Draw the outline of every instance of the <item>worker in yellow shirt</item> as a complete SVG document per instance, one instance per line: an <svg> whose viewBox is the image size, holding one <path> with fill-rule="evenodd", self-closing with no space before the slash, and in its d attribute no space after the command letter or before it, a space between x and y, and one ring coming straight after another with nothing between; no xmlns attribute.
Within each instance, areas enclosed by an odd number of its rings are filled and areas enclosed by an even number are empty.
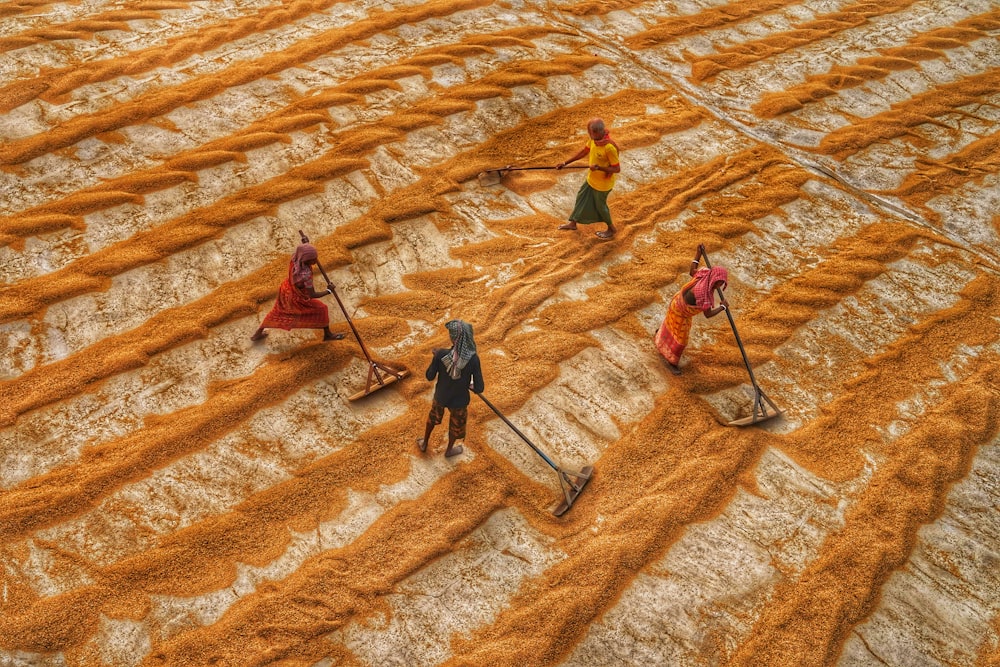
<svg viewBox="0 0 1000 667"><path fill-rule="evenodd" d="M561 230L576 230L578 224L588 224L596 222L605 222L608 229L596 232L597 236L603 239L611 239L616 233L607 203L607 198L615 184L616 176L620 171L619 152L617 144L612 140L603 120L599 118L592 118L586 126L590 139L580 151L568 160L557 165L557 169L562 169L567 165L588 155L590 172L578 192L575 205L568 222L557 228Z"/></svg>

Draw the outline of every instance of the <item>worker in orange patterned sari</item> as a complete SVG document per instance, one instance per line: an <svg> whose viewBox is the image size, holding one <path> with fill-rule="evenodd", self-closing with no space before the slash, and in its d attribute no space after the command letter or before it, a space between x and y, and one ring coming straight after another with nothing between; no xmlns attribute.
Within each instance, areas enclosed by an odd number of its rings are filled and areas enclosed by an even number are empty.
<svg viewBox="0 0 1000 667"><path fill-rule="evenodd" d="M693 317L701 312L709 319L729 308L727 300L722 295L719 306L714 305L716 289L724 290L727 286L728 272L724 267L698 268L704 251L703 246L699 246L697 254L691 263L689 274L692 278L672 298L662 325L655 336L654 341L657 348L666 361L669 369L676 375L681 375L680 359L688 341Z"/></svg>
<svg viewBox="0 0 1000 667"><path fill-rule="evenodd" d="M286 330L297 328L308 328L323 329L323 341L344 339L345 335L332 333L329 328L328 306L317 299L333 292L330 288L320 293L314 289L312 268L318 261L318 254L315 247L307 243L302 243L296 249L290 261L287 277L280 286L276 303L250 340L258 341L267 336L265 328L280 328Z"/></svg>

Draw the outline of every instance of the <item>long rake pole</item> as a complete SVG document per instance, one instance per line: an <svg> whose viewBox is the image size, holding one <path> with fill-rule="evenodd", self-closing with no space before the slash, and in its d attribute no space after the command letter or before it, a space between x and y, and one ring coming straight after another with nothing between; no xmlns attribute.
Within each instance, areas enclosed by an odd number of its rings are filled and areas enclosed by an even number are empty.
<svg viewBox="0 0 1000 667"><path fill-rule="evenodd" d="M557 472L561 472L559 467L541 450L535 445L511 422L480 392L476 395L505 423L547 463L551 467Z"/></svg>
<svg viewBox="0 0 1000 667"><path fill-rule="evenodd" d="M477 394L496 415L506 424L545 461L557 474L559 482L565 501L564 509L555 511L557 516L561 515L564 511L570 507L589 480L592 474L592 467L589 466L580 471L567 471L558 466L541 450L535 445L488 400L482 393Z"/></svg>
<svg viewBox="0 0 1000 667"><path fill-rule="evenodd" d="M346 308L338 294L334 285L326 273L318 259L316 265L319 270L336 301L352 331L369 365L369 373L368 384L370 385L372 374L380 386L385 384L379 372L380 367L384 372L389 373L384 367L373 360L366 346ZM303 243L308 243L308 237L299 229L300 238Z"/></svg>
<svg viewBox="0 0 1000 667"><path fill-rule="evenodd" d="M750 363L736 326L734 319L728 307L726 307L725 312L734 334L744 362L750 376L752 384L756 387L757 383ZM704 259L707 268L712 269L711 263L703 245L700 245L699 248ZM716 291L720 299L725 298L721 288L716 287Z"/></svg>
<svg viewBox="0 0 1000 667"><path fill-rule="evenodd" d="M759 421L758 414L762 418L767 417L766 409L762 403L766 401L778 414L780 411L770 398L766 396L758 384L753 371L730 309L726 307L725 312L733 332L755 392L752 416L754 422ZM699 246L699 250L705 261L706 267L711 269L711 263L703 244ZM721 288L716 287L716 291L720 299L724 296Z"/></svg>

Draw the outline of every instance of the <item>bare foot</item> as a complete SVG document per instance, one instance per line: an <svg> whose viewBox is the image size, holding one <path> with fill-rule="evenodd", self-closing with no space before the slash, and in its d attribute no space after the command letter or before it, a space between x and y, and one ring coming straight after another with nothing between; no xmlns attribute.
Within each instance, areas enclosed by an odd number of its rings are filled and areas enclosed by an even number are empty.
<svg viewBox="0 0 1000 667"><path fill-rule="evenodd" d="M263 339L267 337L268 333L259 329L255 334L250 337L250 341L258 341Z"/></svg>
<svg viewBox="0 0 1000 667"><path fill-rule="evenodd" d="M576 230L577 226L576 222L571 221L557 227L557 229L562 230Z"/></svg>
<svg viewBox="0 0 1000 667"><path fill-rule="evenodd" d="M341 340L345 338L345 334L341 333L332 334L328 335L324 334L323 340L326 341Z"/></svg>
<svg viewBox="0 0 1000 667"><path fill-rule="evenodd" d="M419 438L418 437L417 442L418 447L421 452L426 452L427 444L426 440L423 438Z"/></svg>
<svg viewBox="0 0 1000 667"><path fill-rule="evenodd" d="M448 448L445 452L445 457L451 457L456 456L462 454L464 450L462 445L458 445Z"/></svg>
<svg viewBox="0 0 1000 667"><path fill-rule="evenodd" d="M614 237L616 233L615 228L611 227L604 231L600 231L596 232L596 236L602 239L610 239Z"/></svg>

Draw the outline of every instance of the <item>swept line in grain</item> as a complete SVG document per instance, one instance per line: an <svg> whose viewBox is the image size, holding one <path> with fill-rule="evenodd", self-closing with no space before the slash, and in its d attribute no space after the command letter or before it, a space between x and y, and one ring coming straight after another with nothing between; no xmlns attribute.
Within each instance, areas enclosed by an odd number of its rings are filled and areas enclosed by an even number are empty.
<svg viewBox="0 0 1000 667"><path fill-rule="evenodd" d="M0 290L0 324L28 316L52 304L84 293L106 289L112 277L221 236L226 229L273 211L278 204L320 191L323 182L368 166L367 161L360 157L379 147L404 138L405 132L394 127L403 121L410 129L438 124L441 116L474 108L474 100L509 95L509 88L540 80L544 76L531 73L539 64L528 63L486 76L482 81L450 88L446 95L416 103L407 114L401 114L361 127L350 128L337 133L331 140L331 148L319 158L293 168L284 174L221 199L209 205L189 212L171 221L81 258L54 272L25 280ZM561 61L571 70L580 72L602 60L598 58L576 57ZM240 138L245 142L254 141L256 134ZM102 193L106 196L118 196L122 193Z"/></svg>
<svg viewBox="0 0 1000 667"><path fill-rule="evenodd" d="M979 371L960 383L949 385L946 398L919 421L914 430L894 446L889 459L878 467L868 485L845 518L845 526L826 540L818 556L795 582L779 586L750 633L728 664L733 665L834 665L850 632L876 608L881 588L895 571L906 564L916 543L918 530L941 515L950 487L967 474L977 449L996 437L1000 426L1000 361L992 353L978 360Z"/></svg>
<svg viewBox="0 0 1000 667"><path fill-rule="evenodd" d="M950 114L964 115L962 107L979 103L1000 89L1000 70L991 70L940 86L905 101L894 104L890 110L837 129L826 135L819 144L819 151L842 160L873 145L887 143L896 138L905 137L919 141L923 140L916 128L924 124L936 125L951 130L950 126L938 117Z"/></svg>
<svg viewBox="0 0 1000 667"><path fill-rule="evenodd" d="M846 6L839 11L819 16L812 20L798 24L793 29L771 34L766 37L721 49L716 53L703 56L685 54L686 59L691 63L691 78L696 82L710 81L723 71L743 68L768 58L798 49L821 40L833 38L842 31L863 25L872 18L898 12L912 5L917 0L885 0L877 4L865 1Z"/></svg>
<svg viewBox="0 0 1000 667"><path fill-rule="evenodd" d="M607 450L595 466L600 472L577 502L565 527L579 531L554 544L570 556L527 583L492 625L476 630L469 639L458 638L452 643L456 655L445 663L448 667L535 664L557 664L585 634L591 622L614 604L640 571L660 558L681 536L688 525L715 517L730 502L742 475L754 467L770 435L759 431L736 432L718 424L705 404L679 387L656 399L654 410L633 430ZM600 517L604 518L596 535L589 529Z"/></svg>
<svg viewBox="0 0 1000 667"><path fill-rule="evenodd" d="M1000 336L1000 326L992 315L1000 308L1000 289L997 282L982 274L962 289L960 301L951 307L934 313L911 328L879 355L865 362L870 369L847 382L845 393L825 406L820 416L781 442L783 450L801 464L825 478L841 481L858 476L866 463L860 448L881 452L883 439L873 426L885 420L885 405L896 405L910 396L914 388L941 377L940 360L952 354L957 346L983 346L995 343Z"/></svg>
<svg viewBox="0 0 1000 667"><path fill-rule="evenodd" d="M0 53L34 45L42 42L74 39L89 40L98 32L113 30L125 32L130 32L133 28L126 22L136 20L154 20L160 18L160 12L140 9L117 9L58 24L53 24L40 28L34 28L18 33L0 37ZM184 2L185 7L190 3Z"/></svg>
<svg viewBox="0 0 1000 667"><path fill-rule="evenodd" d="M86 449L78 461L38 476L8 490L0 492L0 538L10 540L58 523L92 508L114 489L146 476L156 469L201 449L233 429L258 410L281 401L309 382L314 381L345 365L354 356L346 346L317 343L298 350L290 357L267 364L252 375L214 388L205 403L158 417L147 417L144 428L120 439Z"/></svg>
<svg viewBox="0 0 1000 667"><path fill-rule="evenodd" d="M32 11L36 11L44 7L56 4L50 0L16 0L12 2L7 2L0 4L0 17L18 16L17 15Z"/></svg>
<svg viewBox="0 0 1000 667"><path fill-rule="evenodd" d="M314 13L322 11L345 0L297 0L290 3L265 7L252 16L230 19L198 28L196 34L185 34L170 39L164 44L135 51L120 56L45 70L38 76L20 79L0 88L0 112L10 111L36 98L55 104L64 103L66 94L81 86L106 81L122 76L132 76L161 67L169 67L194 54L218 48L225 44L256 33L279 27ZM127 11L109 12L106 22L110 22L115 14ZM63 31L69 35L71 28L66 26ZM81 22L89 25L97 19ZM149 17L134 16L124 20ZM52 29L46 28L43 32L51 33Z"/></svg>
<svg viewBox="0 0 1000 667"><path fill-rule="evenodd" d="M806 81L784 91L767 93L753 106L753 111L762 118L773 118L783 114L801 109L806 105L836 94L840 91L861 86L870 81L880 80L890 76L893 72L919 68L922 61L947 59L946 50L960 47L981 39L992 39L990 32L1000 30L1000 8L959 22L952 26L938 28L926 33L915 35L903 46L881 49L880 56L861 58L851 65L836 65L825 73L807 77Z"/></svg>
<svg viewBox="0 0 1000 667"><path fill-rule="evenodd" d="M973 142L954 154L935 159L920 156L915 162L916 170L908 176L898 188L883 193L900 197L921 210L925 218L936 223L941 223L941 214L928 206L928 202L937 197L950 194L959 190L965 185L981 183L984 178L995 175L1000 171L1000 133L996 133Z"/></svg>
<svg viewBox="0 0 1000 667"><path fill-rule="evenodd" d="M476 632L471 639L456 642L456 656L445 665L517 665L533 659L555 665L585 633L593 619L615 602L634 575L668 549L686 524L711 518L727 505L737 484L736 479L754 465L764 444L780 444L783 439L756 431L735 432L718 425L684 388L676 388L656 402L657 407L635 431L600 458L596 494L580 497L572 518L582 527L592 525L597 513L606 519L597 537L581 530L580 544L558 544L570 557L530 583L493 625ZM967 383L955 383L950 405L940 411L945 428L929 427L908 441L933 448L942 436L961 435L962 419L951 417L956 412L975 420L981 425L971 437L964 434L965 448L950 472L933 490L938 503L950 482L960 477L970 461L969 443L985 442L995 434L1000 423L1000 368L994 355L985 371ZM863 438L863 425L884 419L884 401L868 401L871 422L862 418L843 425L851 433L854 448ZM922 452L912 452L892 471L903 477L915 468L914 479L939 469L933 464L922 464ZM839 553L828 562L845 569L831 578L848 586L867 580L856 576L855 560ZM774 616L780 637L767 636L746 652L747 664L781 641L788 615ZM908 370L908 360L888 355L884 364L877 365L879 381ZM812 589L796 598L813 606L818 613L826 612L829 598ZM633 507L595 507L613 491L620 499L638 498ZM808 619L788 631L788 639L804 644L810 640ZM923 345L899 346L908 356L926 354ZM913 525L896 519L909 508L895 511L886 526ZM799 664L792 654L768 664ZM845 538L846 551L855 552L858 543ZM649 450L661 452L652 466ZM851 594L835 596L838 600L856 600ZM976 299L983 284L968 291ZM994 341L998 335L996 322L990 324ZM899 536L912 541L912 529ZM636 456L629 448L643 449L643 456ZM801 608L790 615L802 620ZM991 302L996 300L996 285L992 286ZM807 660L809 664L832 664L818 660ZM690 443L679 451L676 442ZM875 566L865 572L885 572ZM989 317L984 314L976 319L985 322ZM656 532L643 530L651 525Z"/></svg>
<svg viewBox="0 0 1000 667"><path fill-rule="evenodd" d="M299 100L227 136L166 158L162 164L121 176L13 214L0 217L0 245L17 244L21 238L67 228L82 229L86 226L82 216L125 203L142 204L142 195L187 181L196 182L198 170L236 161L246 162L245 151L289 140L288 133L309 128L317 124L330 122L328 107L356 103L362 99L362 92L371 93L380 88L400 88L395 79L416 74L430 75L429 66L444 62L461 61L464 56L489 51L492 47L515 45L534 48L527 38L534 34L531 29L516 28L487 35L466 35L458 42L426 49L405 60L349 79L337 85ZM564 58L547 66L525 60L508 68L542 75L578 73L586 63L600 62L585 56ZM400 106L393 115L378 121L401 130L413 129L438 121L424 108L408 113ZM435 110L442 108L428 101ZM531 84L538 79L525 80Z"/></svg>
<svg viewBox="0 0 1000 667"><path fill-rule="evenodd" d="M163 115L181 106L214 96L221 90L240 86L324 55L346 43L367 39L397 27L459 12L488 4L488 0L434 0L421 6L379 15L319 34L279 52L254 60L233 65L216 74L202 76L172 88L148 93L103 112L75 117L41 134L9 142L0 148L0 165L13 165L22 163L61 148L65 148L93 135L113 131Z"/></svg>
<svg viewBox="0 0 1000 667"><path fill-rule="evenodd" d="M653 27L626 38L625 43L629 48L637 50L652 48L682 37L704 33L706 31L725 27L756 18L764 14L776 12L788 7L802 4L797 0L762 0L750 1L739 0L726 5L705 9L698 13L664 18Z"/></svg>
<svg viewBox="0 0 1000 667"><path fill-rule="evenodd" d="M273 298L287 266L285 259L273 262L240 280L224 284L205 297L186 305L163 311L132 331L108 337L62 360L32 369L15 379L0 384L0 427L12 425L20 414L48 405L116 374L144 366L151 356L204 336L207 329L255 312L258 304ZM392 198L376 202L368 213L338 228L330 237L314 240L328 268L350 264L350 249L391 238L390 222L449 209L443 193L456 189L455 181L467 180L490 165L496 157L511 158L502 154L500 146L510 149L510 143L487 143L465 153L460 153L435 172L425 175L418 182L394 192ZM640 111L647 103L664 102L667 94L650 92L621 105L622 109ZM551 113L544 118L530 120L535 128L553 138L560 136ZM669 123L682 123L681 127L696 122L696 117L683 122L683 113Z"/></svg>

